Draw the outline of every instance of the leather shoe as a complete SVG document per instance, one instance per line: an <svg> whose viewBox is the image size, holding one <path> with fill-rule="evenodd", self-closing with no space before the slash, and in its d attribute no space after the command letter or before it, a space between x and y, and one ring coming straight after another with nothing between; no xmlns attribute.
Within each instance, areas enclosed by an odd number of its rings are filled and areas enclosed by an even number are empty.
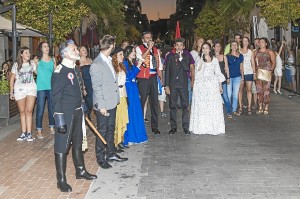
<svg viewBox="0 0 300 199"><path fill-rule="evenodd" d="M190 133L189 129L184 128L184 132L187 136L188 133L189 135Z"/></svg>
<svg viewBox="0 0 300 199"><path fill-rule="evenodd" d="M123 162L128 160L128 158L123 158L116 154L112 156L108 158L107 157L108 161L112 161Z"/></svg>
<svg viewBox="0 0 300 199"><path fill-rule="evenodd" d="M121 144L118 145L118 148L122 149L125 150L123 149L128 149L130 147L128 146L127 146L121 143Z"/></svg>
<svg viewBox="0 0 300 199"><path fill-rule="evenodd" d="M152 132L155 134L160 134L160 131L156 128L152 128Z"/></svg>
<svg viewBox="0 0 300 199"><path fill-rule="evenodd" d="M176 128L172 128L169 132L169 134L173 134L178 131L177 130Z"/></svg>
<svg viewBox="0 0 300 199"><path fill-rule="evenodd" d="M99 166L104 169L107 169L112 167L106 160L102 160L98 162Z"/></svg>
<svg viewBox="0 0 300 199"><path fill-rule="evenodd" d="M119 148L115 151L118 153L123 153L124 151L124 150L118 147Z"/></svg>

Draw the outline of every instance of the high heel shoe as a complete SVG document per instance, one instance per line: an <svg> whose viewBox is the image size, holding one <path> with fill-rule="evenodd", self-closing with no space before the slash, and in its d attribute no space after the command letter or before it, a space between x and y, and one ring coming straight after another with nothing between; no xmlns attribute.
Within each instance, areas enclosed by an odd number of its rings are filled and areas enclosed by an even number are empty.
<svg viewBox="0 0 300 199"><path fill-rule="evenodd" d="M276 94L277 94L277 92L274 88L273 92Z"/></svg>
<svg viewBox="0 0 300 199"><path fill-rule="evenodd" d="M280 94L282 94L280 90L278 90L276 91Z"/></svg>
<svg viewBox="0 0 300 199"><path fill-rule="evenodd" d="M264 111L263 110L264 115L268 115L269 111L268 113L268 105L266 105Z"/></svg>
<svg viewBox="0 0 300 199"><path fill-rule="evenodd" d="M255 113L260 114L264 113L263 112L263 108L262 105L260 105L258 111Z"/></svg>

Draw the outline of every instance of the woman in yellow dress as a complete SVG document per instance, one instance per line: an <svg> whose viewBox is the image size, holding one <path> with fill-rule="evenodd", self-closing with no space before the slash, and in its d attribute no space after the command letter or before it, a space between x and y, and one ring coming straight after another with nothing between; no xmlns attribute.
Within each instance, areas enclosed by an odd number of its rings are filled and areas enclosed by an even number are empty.
<svg viewBox="0 0 300 199"><path fill-rule="evenodd" d="M120 102L117 106L116 116L115 137L115 146L118 147L118 152L122 151L120 145L124 140L124 134L127 129L127 123L129 122L128 117L127 95L125 86L126 78L126 68L124 64L123 63L124 57L124 53L122 48L117 47L113 53L112 60L112 64L117 74L118 78L118 82L120 97Z"/></svg>

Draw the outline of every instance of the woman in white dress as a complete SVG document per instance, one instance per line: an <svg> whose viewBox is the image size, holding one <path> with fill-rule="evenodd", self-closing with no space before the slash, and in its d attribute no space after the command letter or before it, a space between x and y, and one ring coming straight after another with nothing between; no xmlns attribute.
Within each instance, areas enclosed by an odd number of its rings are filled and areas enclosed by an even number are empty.
<svg viewBox="0 0 300 199"><path fill-rule="evenodd" d="M225 80L224 76L221 72L218 60L216 57L214 57L209 43L205 42L202 46L203 55L200 60L196 63L195 74L195 80L193 92L194 97L192 103L190 121L189 129L192 133L197 134L205 134L216 135L225 133L225 127L223 111L222 99L221 95L222 91L222 84Z"/></svg>

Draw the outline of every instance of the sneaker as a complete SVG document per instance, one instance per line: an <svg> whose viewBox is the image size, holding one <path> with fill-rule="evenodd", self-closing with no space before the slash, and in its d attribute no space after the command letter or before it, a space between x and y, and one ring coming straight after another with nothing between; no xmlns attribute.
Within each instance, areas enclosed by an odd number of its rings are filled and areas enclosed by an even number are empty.
<svg viewBox="0 0 300 199"><path fill-rule="evenodd" d="M27 137L26 135L27 139L26 140L30 142L35 140L35 138L33 138L31 133L27 133Z"/></svg>
<svg viewBox="0 0 300 199"><path fill-rule="evenodd" d="M22 133L17 139L17 141L23 141L27 139L27 137L25 133Z"/></svg>
<svg viewBox="0 0 300 199"><path fill-rule="evenodd" d="M55 132L54 128L50 128L50 135L54 135L55 133ZM87 127L86 126L86 128L87 128Z"/></svg>
<svg viewBox="0 0 300 199"><path fill-rule="evenodd" d="M44 137L41 131L38 131L37 134L37 138L39 139L43 139Z"/></svg>
<svg viewBox="0 0 300 199"><path fill-rule="evenodd" d="M231 114L227 114L227 118L230 119L232 119L232 115Z"/></svg>
<svg viewBox="0 0 300 199"><path fill-rule="evenodd" d="M162 113L161 111L160 116L165 118L166 116L167 118L167 114L163 112Z"/></svg>

